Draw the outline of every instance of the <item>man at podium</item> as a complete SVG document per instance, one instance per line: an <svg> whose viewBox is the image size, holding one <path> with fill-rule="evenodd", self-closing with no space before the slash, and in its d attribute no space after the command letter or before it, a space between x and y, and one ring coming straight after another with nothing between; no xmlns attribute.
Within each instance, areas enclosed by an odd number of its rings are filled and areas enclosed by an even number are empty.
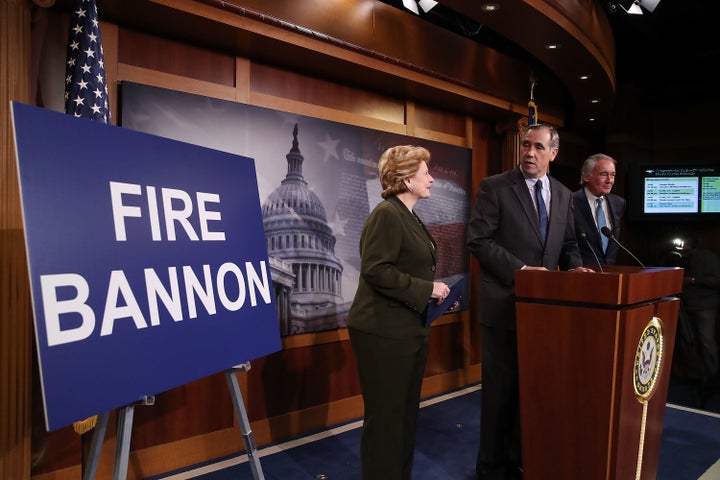
<svg viewBox="0 0 720 480"><path fill-rule="evenodd" d="M480 303L482 386L480 447L475 468L479 479L520 479L522 474L519 404L518 359L514 288L514 271L521 269L593 271L584 267L575 236L571 191L547 174L549 163L555 159L559 149L559 135L553 126L537 124L529 126L522 137L519 165L512 170L482 179L468 224L468 247L480 263Z"/></svg>

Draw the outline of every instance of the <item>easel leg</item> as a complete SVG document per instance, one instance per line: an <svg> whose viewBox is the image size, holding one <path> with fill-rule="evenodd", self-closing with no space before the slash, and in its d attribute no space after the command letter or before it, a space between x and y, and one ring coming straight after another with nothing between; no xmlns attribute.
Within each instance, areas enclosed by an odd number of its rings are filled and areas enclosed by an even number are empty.
<svg viewBox="0 0 720 480"><path fill-rule="evenodd" d="M109 413L108 412L99 415L93 434L88 456L88 462L83 469L83 480L94 480L104 439L108 422Z"/></svg>
<svg viewBox="0 0 720 480"><path fill-rule="evenodd" d="M113 475L113 480L125 480L127 477L127 473L129 458L129 454L132 426L134 415L134 405L129 405L122 408L118 416L118 434L117 438L115 459Z"/></svg>
<svg viewBox="0 0 720 480"><path fill-rule="evenodd" d="M238 371L248 371L250 368L250 363L248 362L231 369L225 372L226 378L231 394L234 406L246 448L254 480L264 480L261 464L257 455L257 450L248 418L237 378L235 374Z"/></svg>
<svg viewBox="0 0 720 480"><path fill-rule="evenodd" d="M128 468L131 435L134 412L134 405L129 405L121 408L118 417L118 428L115 459L113 475L113 480L126 480ZM94 431L88 454L87 463L83 465L83 469L82 480L94 480L96 474L103 442L107 427L109 412L99 415ZM138 404L147 405L153 405L155 400L154 396L147 396Z"/></svg>

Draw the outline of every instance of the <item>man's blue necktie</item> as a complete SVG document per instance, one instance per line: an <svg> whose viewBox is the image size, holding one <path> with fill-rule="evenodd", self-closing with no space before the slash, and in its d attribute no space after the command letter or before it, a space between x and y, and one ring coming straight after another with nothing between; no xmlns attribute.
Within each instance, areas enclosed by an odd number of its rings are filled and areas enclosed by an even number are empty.
<svg viewBox="0 0 720 480"><path fill-rule="evenodd" d="M540 230L543 236L543 240L545 240L547 236L548 226L548 217L545 203L543 199L542 192L542 188L543 188L541 180L537 180L535 184L535 191L536 197L539 216L539 220Z"/></svg>
<svg viewBox="0 0 720 480"><path fill-rule="evenodd" d="M602 206L603 198L599 196L596 200L597 205L596 210L597 223L602 243L602 249L604 253L607 248L609 240L605 235L601 233L602 228L607 226L605 215Z"/></svg>

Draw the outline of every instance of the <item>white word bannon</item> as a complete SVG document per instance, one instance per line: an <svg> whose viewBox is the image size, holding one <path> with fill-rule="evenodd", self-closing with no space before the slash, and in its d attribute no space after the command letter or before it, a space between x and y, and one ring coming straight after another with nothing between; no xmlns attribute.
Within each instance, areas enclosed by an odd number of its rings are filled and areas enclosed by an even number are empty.
<svg viewBox="0 0 720 480"><path fill-rule="evenodd" d="M257 269L251 262L245 262L245 274L236 263L225 262L214 273L208 265L202 265L202 280L198 276L191 266L183 266L180 271L185 289L181 291L178 267L168 267L166 285L153 268L144 268L144 293L147 297L148 311L143 312L137 300L136 293L139 287L133 290L123 270L113 270L109 277L99 334L105 336L112 334L117 321L129 318L138 330L160 325L160 302L175 322L198 317L196 299L200 301L209 316L217 315L218 301L226 311L235 312L243 307L248 297L252 308L258 306L258 294L264 304L271 303L271 285L265 261L261 261ZM90 297L90 285L82 275L74 273L44 275L40 276L43 307L48 346L53 346L86 340L96 332L96 313L87 302ZM61 288L65 292L73 290L75 294L73 298L60 299L58 293ZM232 285L237 292L233 298L229 298L227 285ZM187 317L182 316L185 310Z"/></svg>

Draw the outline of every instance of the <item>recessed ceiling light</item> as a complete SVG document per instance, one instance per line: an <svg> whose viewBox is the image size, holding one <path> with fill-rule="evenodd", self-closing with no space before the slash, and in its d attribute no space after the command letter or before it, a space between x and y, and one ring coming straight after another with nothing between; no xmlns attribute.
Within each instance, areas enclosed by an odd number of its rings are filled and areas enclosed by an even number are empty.
<svg viewBox="0 0 720 480"><path fill-rule="evenodd" d="M562 44L558 43L551 43L546 45L545 44L545 48L549 50L556 50L560 48Z"/></svg>
<svg viewBox="0 0 720 480"><path fill-rule="evenodd" d="M426 14L428 12L438 4L438 2L433 0L418 0L418 4L423 10Z"/></svg>
<svg viewBox="0 0 720 480"><path fill-rule="evenodd" d="M591 122L595 122L597 120L593 117L591 117L587 119L589 120L587 121Z"/></svg>
<svg viewBox="0 0 720 480"><path fill-rule="evenodd" d="M593 99L590 99L590 103L592 104L596 104L600 103L600 99L595 98L591 98Z"/></svg>
<svg viewBox="0 0 720 480"><path fill-rule="evenodd" d="M487 12L494 12L500 10L501 6L497 3L486 3L480 6L481 10Z"/></svg>
<svg viewBox="0 0 720 480"><path fill-rule="evenodd" d="M642 15L644 13L640 7L640 0L635 0L631 2L620 2L620 5L624 11L630 14L638 15Z"/></svg>
<svg viewBox="0 0 720 480"><path fill-rule="evenodd" d="M403 0L402 2L404 7L411 11L417 15L419 15L419 11L418 6L416 0Z"/></svg>
<svg viewBox="0 0 720 480"><path fill-rule="evenodd" d="M588 80L592 77L588 74L582 74L577 77L581 80Z"/></svg>

